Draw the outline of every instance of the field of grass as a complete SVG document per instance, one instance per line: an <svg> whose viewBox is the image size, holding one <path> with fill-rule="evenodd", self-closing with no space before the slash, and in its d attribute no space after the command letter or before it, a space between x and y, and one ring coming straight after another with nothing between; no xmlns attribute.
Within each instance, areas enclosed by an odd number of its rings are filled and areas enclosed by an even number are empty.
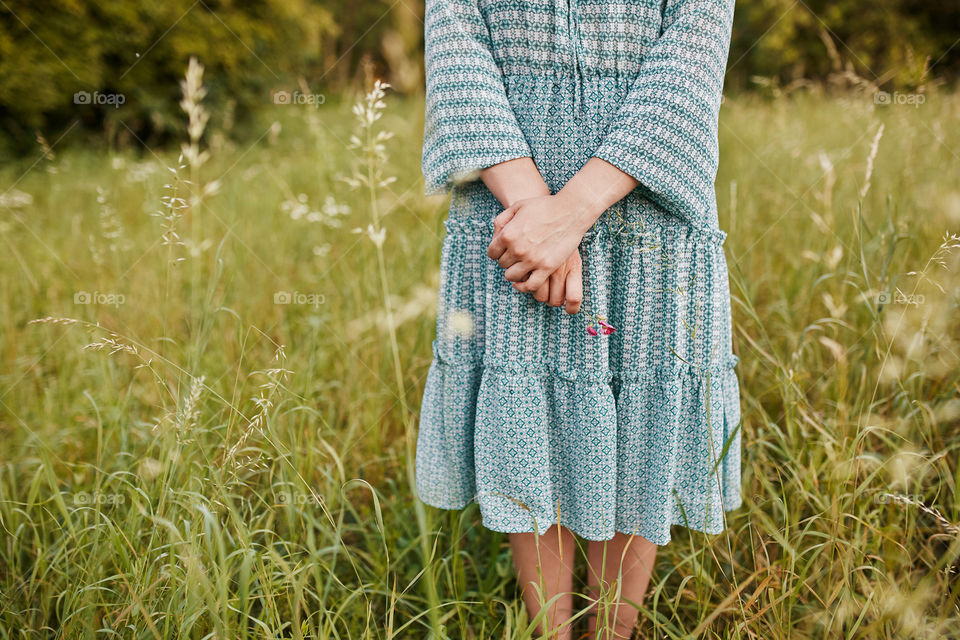
<svg viewBox="0 0 960 640"><path fill-rule="evenodd" d="M314 106L279 105L266 115L261 137L239 143L210 128L178 162L178 149L86 150L65 140L29 161L0 166L0 638L532 638L531 625L518 598L506 535L483 529L476 505L454 513L423 506L412 495L417 410L430 357L445 200L423 197L419 165L423 102L388 94L357 115L361 93ZM721 115L721 164L717 190L731 279L743 412L743 508L731 513L727 531L714 537L677 527L671 545L661 548L642 620L648 638L942 638L960 629L960 277L960 96L929 94L921 104L877 105L871 96L826 97L804 94L787 98L727 97ZM582 552L577 586L586 584Z"/></svg>

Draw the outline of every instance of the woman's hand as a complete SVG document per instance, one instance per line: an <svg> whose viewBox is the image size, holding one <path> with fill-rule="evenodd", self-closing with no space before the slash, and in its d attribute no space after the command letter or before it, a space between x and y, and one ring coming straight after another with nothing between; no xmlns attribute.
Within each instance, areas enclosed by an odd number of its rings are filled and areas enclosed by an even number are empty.
<svg viewBox="0 0 960 640"><path fill-rule="evenodd" d="M496 217L494 238L488 247L488 256L505 269L505 277L515 283L514 287L523 292L537 292L548 278L577 248L584 235L607 209L633 190L639 183L634 177L605 160L592 156L557 194L531 197L514 202Z"/></svg>
<svg viewBox="0 0 960 640"><path fill-rule="evenodd" d="M579 312L583 297L582 272L582 262L579 250L575 249L559 267L551 273L547 280L534 292L534 298L551 306L564 306L568 314L572 315ZM505 218L497 217L494 221L494 236L505 226ZM520 283L512 283L515 289L520 290Z"/></svg>
<svg viewBox="0 0 960 640"><path fill-rule="evenodd" d="M564 305L567 313L573 315L579 312L583 297L582 270L582 263L579 250L574 250L559 268L555 270L534 294L535 299L548 305L558 307Z"/></svg>
<svg viewBox="0 0 960 640"><path fill-rule="evenodd" d="M501 212L494 220L495 234L486 254L505 269L505 277L512 282L517 290L532 293L537 292L553 273L575 252L579 255L578 246L586 232L596 219L584 214L585 208L582 204L570 198L562 193L528 198L516 202Z"/></svg>

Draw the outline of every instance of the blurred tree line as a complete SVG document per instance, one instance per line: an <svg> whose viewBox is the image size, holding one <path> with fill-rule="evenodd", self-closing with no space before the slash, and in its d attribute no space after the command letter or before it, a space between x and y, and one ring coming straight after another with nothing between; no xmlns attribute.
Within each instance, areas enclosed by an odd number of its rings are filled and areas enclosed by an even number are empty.
<svg viewBox="0 0 960 640"><path fill-rule="evenodd" d="M244 124L259 108L276 101L275 90L316 95L354 85L365 72L385 76L399 92L412 93L422 91L422 0L135 0L108 3L89 0L4 0L0 5L0 146L11 152L34 146L38 132L53 138L77 121L112 144L139 139L152 146L180 133L185 121L178 107L181 80L190 56L195 54L206 67L207 104L222 128ZM778 94L806 87L870 90L898 88L917 92L932 82L954 81L960 69L960 3L923 0L876 0L868 4L854 0L740 0L737 6L726 87L729 91L757 89Z"/></svg>

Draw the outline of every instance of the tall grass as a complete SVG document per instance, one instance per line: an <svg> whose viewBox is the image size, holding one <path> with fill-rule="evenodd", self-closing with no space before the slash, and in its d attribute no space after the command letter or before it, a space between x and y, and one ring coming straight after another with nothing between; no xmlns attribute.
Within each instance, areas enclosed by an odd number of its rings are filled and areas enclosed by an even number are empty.
<svg viewBox="0 0 960 640"><path fill-rule="evenodd" d="M399 99L382 86L328 100L320 107L271 105L261 138L240 144L205 129L202 67L193 64L182 89L191 132L182 149L103 153L51 145L35 163L0 168L2 257L0 415L0 638L182 637L187 638L531 638L533 625L518 599L506 537L482 528L476 505L454 513L425 507L411 494L416 413L429 360L445 201L423 198L418 165L422 102ZM717 184L730 267L744 419L744 507L730 515L728 531L715 537L676 527L672 544L662 549L641 618L646 638L932 638L948 636L958 623L960 389L957 256L960 198L959 96L930 94L921 106L876 105L870 97L797 95L776 101L728 97L721 118L721 171ZM575 588L585 591L583 553Z"/></svg>

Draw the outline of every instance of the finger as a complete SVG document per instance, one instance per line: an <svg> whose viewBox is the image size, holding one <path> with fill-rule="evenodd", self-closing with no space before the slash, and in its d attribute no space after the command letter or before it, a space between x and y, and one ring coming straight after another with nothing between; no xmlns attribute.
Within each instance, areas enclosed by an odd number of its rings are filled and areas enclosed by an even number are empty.
<svg viewBox="0 0 960 640"><path fill-rule="evenodd" d="M568 273L565 284L565 309L568 314L573 315L579 312L582 304L583 296L582 269L582 264L578 262Z"/></svg>
<svg viewBox="0 0 960 640"><path fill-rule="evenodd" d="M530 292L534 291L547 281L551 272L550 270L542 269L534 269L526 280L527 281L519 283L520 289L522 291Z"/></svg>
<svg viewBox="0 0 960 640"><path fill-rule="evenodd" d="M512 220L518 209L518 205L512 205L503 211L494 218L494 234L488 247L487 254L491 259L497 260L502 256L508 245L501 232L508 222Z"/></svg>
<svg viewBox="0 0 960 640"><path fill-rule="evenodd" d="M494 227L494 236L513 218L518 209L518 205L512 205L505 209L493 219Z"/></svg>
<svg viewBox="0 0 960 640"><path fill-rule="evenodd" d="M519 260L506 268L504 275L506 279L512 282L523 284L523 282L533 269L531 264ZM518 290L529 291L533 291L540 286L532 288L527 287L518 289Z"/></svg>
<svg viewBox="0 0 960 640"><path fill-rule="evenodd" d="M534 298L539 301L546 303L550 301L553 294L552 290L552 286L551 282L547 281L534 292Z"/></svg>
<svg viewBox="0 0 960 640"><path fill-rule="evenodd" d="M495 234L487 249L487 253L488 257L494 260L499 260L506 250L507 249L507 245L501 234Z"/></svg>
<svg viewBox="0 0 960 640"><path fill-rule="evenodd" d="M521 261L521 260L509 245L497 260L498 265L503 269L507 269L515 265Z"/></svg>
<svg viewBox="0 0 960 640"><path fill-rule="evenodd" d="M566 265L562 265L551 274L548 280L549 286L549 305L556 307L562 306L564 302L565 282L567 274L567 269Z"/></svg>
<svg viewBox="0 0 960 640"><path fill-rule="evenodd" d="M530 274L529 272L520 279L520 280L515 282L511 282L512 287L518 291L524 292L524 285Z"/></svg>

